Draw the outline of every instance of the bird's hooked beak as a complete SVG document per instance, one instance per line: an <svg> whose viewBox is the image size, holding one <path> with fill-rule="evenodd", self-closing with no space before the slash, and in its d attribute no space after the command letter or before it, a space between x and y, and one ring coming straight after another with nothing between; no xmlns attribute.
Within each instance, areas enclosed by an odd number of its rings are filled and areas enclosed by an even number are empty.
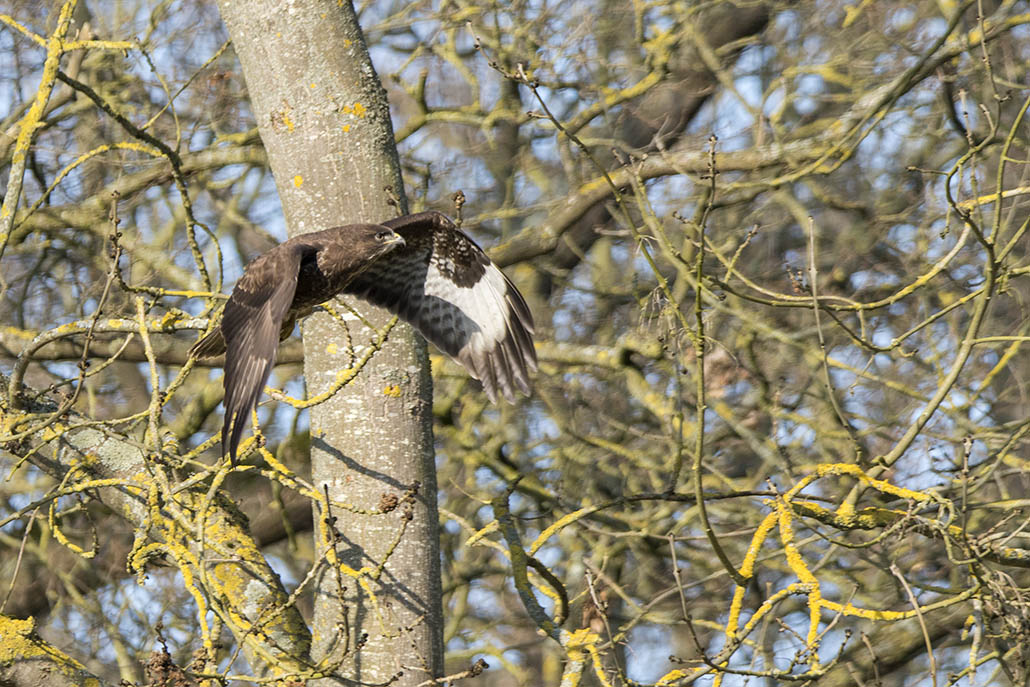
<svg viewBox="0 0 1030 687"><path fill-rule="evenodd" d="M375 239L378 244L375 253L378 256L402 247L406 245L405 239L391 229L387 228L383 228L383 230L376 233Z"/></svg>

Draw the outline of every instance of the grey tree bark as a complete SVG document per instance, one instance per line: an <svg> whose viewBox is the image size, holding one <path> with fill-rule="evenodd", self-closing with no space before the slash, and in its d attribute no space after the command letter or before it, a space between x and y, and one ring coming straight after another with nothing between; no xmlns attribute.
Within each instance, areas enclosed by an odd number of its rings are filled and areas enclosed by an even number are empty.
<svg viewBox="0 0 1030 687"><path fill-rule="evenodd" d="M315 513L316 553L326 553L327 564L316 583L312 656L342 662L336 674L367 683L381 683L402 674L393 685L415 684L443 674L438 527L431 419L431 383L425 343L405 324L392 327L384 345L346 388L311 410L312 478L319 489L326 489L334 501L352 505ZM219 6L238 54L291 236L351 222L384 220L406 209L386 95L373 67L352 5L332 0L224 0ZM344 315L345 327L325 313L310 316L303 324L306 380L309 398L323 392L379 337L366 323L379 331L390 322L389 314L360 303L361 318Z"/></svg>

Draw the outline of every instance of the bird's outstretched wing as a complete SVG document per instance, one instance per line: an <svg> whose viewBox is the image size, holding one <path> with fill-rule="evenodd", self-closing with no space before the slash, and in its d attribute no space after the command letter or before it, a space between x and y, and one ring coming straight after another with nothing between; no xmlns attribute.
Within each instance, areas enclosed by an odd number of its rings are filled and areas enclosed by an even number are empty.
<svg viewBox="0 0 1030 687"><path fill-rule="evenodd" d="M529 374L536 370L537 362L532 337L534 326L530 311L519 291L476 244L441 213L430 211L382 222L405 239L406 245L374 263L364 272L349 283L343 292L359 296L396 314L413 325L424 337L465 367L472 376L480 380L491 402L501 395L514 403L516 389L528 395L530 391Z"/></svg>
<svg viewBox="0 0 1030 687"><path fill-rule="evenodd" d="M221 330L225 342L226 356L224 371L224 422L222 434L222 449L234 464L242 433L270 375L279 343L281 325L295 295L301 259L314 248L302 243L287 242L266 254L250 265L235 287L225 307Z"/></svg>

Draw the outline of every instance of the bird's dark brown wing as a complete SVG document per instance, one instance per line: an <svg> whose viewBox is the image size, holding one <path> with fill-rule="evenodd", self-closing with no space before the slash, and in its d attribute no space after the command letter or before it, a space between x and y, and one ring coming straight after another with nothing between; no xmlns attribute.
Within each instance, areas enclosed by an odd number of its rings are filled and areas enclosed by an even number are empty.
<svg viewBox="0 0 1030 687"><path fill-rule="evenodd" d="M281 325L294 298L301 261L306 253L313 253L314 247L298 242L287 242L270 251L249 265L243 276L237 283L225 308L221 329L226 347L224 382L224 422L222 434L223 454L227 452L234 464L241 435L270 375L279 342Z"/></svg>
<svg viewBox="0 0 1030 687"><path fill-rule="evenodd" d="M382 222L405 239L406 245L376 261L345 288L344 292L360 296L395 313L413 325L428 340L464 366L472 376L480 380L488 397L494 402L500 393L510 402L514 402L516 389L528 395L530 391L529 374L536 369L537 361L532 339L534 328L531 313L518 290L476 244L440 212L426 212Z"/></svg>

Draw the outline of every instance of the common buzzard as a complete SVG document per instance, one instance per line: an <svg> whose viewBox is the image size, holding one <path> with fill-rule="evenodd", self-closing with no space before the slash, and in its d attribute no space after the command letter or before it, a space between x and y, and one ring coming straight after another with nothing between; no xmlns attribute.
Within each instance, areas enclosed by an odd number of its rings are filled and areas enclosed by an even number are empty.
<svg viewBox="0 0 1030 687"><path fill-rule="evenodd" d="M430 211L372 224L347 225L294 237L256 258L246 268L227 303L221 323L192 347L191 355L208 358L225 352L223 450L234 464L243 429L269 377L280 340L289 336L297 319L338 294L355 295L395 313L480 380L488 397L495 403L498 393L513 403L516 389L529 395L529 374L536 369L532 315L518 290L474 242L441 213Z"/></svg>

